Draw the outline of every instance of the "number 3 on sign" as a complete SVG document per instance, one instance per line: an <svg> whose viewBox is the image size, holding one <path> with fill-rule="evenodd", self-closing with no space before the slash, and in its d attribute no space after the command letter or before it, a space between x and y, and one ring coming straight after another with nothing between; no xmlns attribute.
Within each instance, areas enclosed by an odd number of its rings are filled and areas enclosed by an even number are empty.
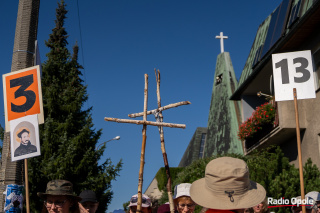
<svg viewBox="0 0 320 213"><path fill-rule="evenodd" d="M39 118L39 123L43 123L43 110L42 103L41 86L39 66L34 66L36 67L32 67L3 75L4 102L5 104L6 130L7 130L7 122L16 119L29 115L37 114L41 114Z"/></svg>
<svg viewBox="0 0 320 213"><path fill-rule="evenodd" d="M275 96L275 100L278 101L293 100L293 88L297 88L297 99L304 99L315 98L315 92L312 61L311 51L298 51L300 52L295 52L276 54L272 54L272 60L274 80Z"/></svg>

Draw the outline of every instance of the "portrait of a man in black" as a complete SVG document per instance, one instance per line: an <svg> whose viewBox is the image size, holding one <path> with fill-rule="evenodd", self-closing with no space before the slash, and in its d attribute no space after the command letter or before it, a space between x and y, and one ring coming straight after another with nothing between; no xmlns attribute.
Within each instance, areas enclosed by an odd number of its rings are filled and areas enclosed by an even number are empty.
<svg viewBox="0 0 320 213"><path fill-rule="evenodd" d="M30 137L30 131L29 131L25 128L24 127L17 135L17 137L20 138L20 146L16 149L14 153L14 157L15 157L31 153L36 152L37 152L37 148L36 146L31 144Z"/></svg>

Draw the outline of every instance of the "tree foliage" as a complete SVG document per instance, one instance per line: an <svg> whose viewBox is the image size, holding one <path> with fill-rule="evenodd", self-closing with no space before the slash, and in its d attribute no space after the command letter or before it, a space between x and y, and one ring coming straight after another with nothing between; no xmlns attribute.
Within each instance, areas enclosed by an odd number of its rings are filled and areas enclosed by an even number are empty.
<svg viewBox="0 0 320 213"><path fill-rule="evenodd" d="M29 163L30 199L31 212L39 212L43 206L36 193L45 191L47 182L54 179L63 179L71 181L74 185L74 190L78 195L82 190L89 189L95 191L100 202L98 212L105 212L112 198L111 183L118 176L123 162L119 161L115 166L109 158L99 165L98 163L104 152L105 146L96 151L95 147L101 135L102 129L95 131L91 115L92 108L84 109L84 103L88 100L87 88L83 83L81 69L84 69L78 62L78 46L74 45L72 57L67 47L67 33L64 27L67 12L65 2L61 0L56 11L56 16L55 25L46 44L50 51L47 54L47 59L43 65L42 84L43 102L45 122L40 128L41 156L30 159Z"/></svg>
<svg viewBox="0 0 320 213"><path fill-rule="evenodd" d="M218 157L227 156L243 159L248 164L250 175L250 179L259 183L265 187L268 197L271 197L275 199L279 199L283 197L289 199L301 195L300 184L299 169L290 164L288 158L285 157L280 147L271 147L260 151L256 151L249 155L245 156L234 154L221 155L197 160L182 170L173 181L173 187L180 183L191 183L205 176L205 167L210 161ZM305 193L312 191L320 191L320 172L317 166L312 163L311 159L308 159L303 168ZM291 212L290 208L272 208L272 211L278 213L289 213ZM168 201L168 199L165 188L161 188L164 192L159 203L162 204ZM197 208L194 212L199 212L202 208Z"/></svg>

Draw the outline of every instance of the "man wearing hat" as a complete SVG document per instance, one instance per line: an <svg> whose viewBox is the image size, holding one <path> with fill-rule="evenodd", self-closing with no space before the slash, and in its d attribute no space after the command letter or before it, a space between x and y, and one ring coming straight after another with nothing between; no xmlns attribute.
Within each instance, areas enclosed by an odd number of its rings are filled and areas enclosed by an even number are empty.
<svg viewBox="0 0 320 213"><path fill-rule="evenodd" d="M99 204L98 200L97 200L95 192L94 192L91 190L85 190L80 193L79 197L83 198L82 199L80 203L81 206L89 213L95 213L97 211Z"/></svg>
<svg viewBox="0 0 320 213"><path fill-rule="evenodd" d="M24 127L17 135L17 137L20 138L20 146L16 149L14 153L14 157L16 157L27 154L37 152L37 148L36 146L31 144L30 138L29 134L31 133L26 129Z"/></svg>
<svg viewBox="0 0 320 213"><path fill-rule="evenodd" d="M190 194L193 201L199 205L209 209L205 213L243 213L246 208L249 208L259 204L266 198L266 192L263 186L249 179L249 172L247 164L243 160L230 157L221 157L213 160L208 163L205 170L205 177L192 183L190 190Z"/></svg>
<svg viewBox="0 0 320 213"><path fill-rule="evenodd" d="M71 213L78 212L79 209L77 204L81 199L80 197L76 196L73 192L73 185L70 181L64 180L53 180L48 182L47 186L46 191L45 193L39 192L37 194L44 202L44 209L42 210L46 209L48 213Z"/></svg>
<svg viewBox="0 0 320 213"><path fill-rule="evenodd" d="M143 194L142 193L142 197L141 212L144 213L151 213L152 211L152 207L151 200L147 195ZM138 194L136 194L131 197L129 207L129 212L132 213L136 213L137 210Z"/></svg>

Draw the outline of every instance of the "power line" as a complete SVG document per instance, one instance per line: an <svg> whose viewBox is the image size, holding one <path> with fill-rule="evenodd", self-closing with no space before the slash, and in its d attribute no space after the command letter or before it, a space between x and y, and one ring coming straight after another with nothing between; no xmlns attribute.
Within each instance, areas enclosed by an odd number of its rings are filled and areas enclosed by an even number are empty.
<svg viewBox="0 0 320 213"><path fill-rule="evenodd" d="M80 22L80 18L79 5L78 0L77 1L77 9L78 21L80 36L80 42L81 46L80 50L81 49L82 58L83 70L85 72L83 72L85 84L86 82L85 67L84 53L83 49L82 34L81 26Z"/></svg>
<svg viewBox="0 0 320 213"><path fill-rule="evenodd" d="M83 71L83 73L85 85L87 85L86 79L85 66L84 53L83 49L82 34L80 19L79 5L78 0L77 1L77 9L78 21L79 29L80 37L80 41L81 49L80 47L82 57ZM87 104L87 108L89 108L89 100L88 98L86 102Z"/></svg>

